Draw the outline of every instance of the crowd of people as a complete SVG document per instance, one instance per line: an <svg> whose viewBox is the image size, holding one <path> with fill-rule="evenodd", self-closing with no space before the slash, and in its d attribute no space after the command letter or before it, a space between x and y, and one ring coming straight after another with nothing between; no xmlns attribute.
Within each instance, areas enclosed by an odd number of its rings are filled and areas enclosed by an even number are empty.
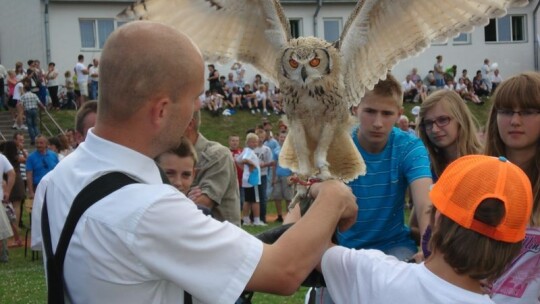
<svg viewBox="0 0 540 304"><path fill-rule="evenodd" d="M445 69L443 66L443 55L437 55L433 70L429 70L425 77L418 74L417 68L413 68L402 83L403 97L405 102L422 103L427 99L427 96L436 91L443 89L456 91L464 101L472 102L480 105L484 103L481 97L486 97L491 95L502 81L502 77L499 69L496 63L490 64L490 60L486 58L471 80L467 69L463 69L459 76L457 65L453 65Z"/></svg>
<svg viewBox="0 0 540 304"><path fill-rule="evenodd" d="M457 66L444 71L440 55L425 86L415 70L405 81L420 89L413 95L390 74L363 97L359 105L351 109L358 122L350 136L366 164L368 173L346 184L336 180L315 183L308 191L314 203L302 217L298 207L284 212L282 203L288 204L294 191L289 178L294 173L279 166L279 153L289 128L281 121L275 133L268 119L243 134L230 134L228 148L205 137L200 130L202 109L217 110L219 98L232 109L244 105L253 113L280 112L259 76L253 84L264 98L240 92L225 103L225 89L232 85L231 92L253 87L242 82L243 70L240 64L232 65L237 77L222 78L213 65L207 66L211 100L201 100L205 76L203 57L188 37L164 25L142 21L128 23L113 33L103 49L99 101L91 121L79 111L76 130L79 145L60 161L65 146L47 149L47 138L36 136L36 151L29 155L17 151L17 161L26 165L28 195L34 197L32 216L32 247L38 249L42 246L41 209L48 208L51 239L57 241L74 197L94 179L108 172L120 171L139 181L113 192L92 206L83 216L74 233L63 267L65 290L70 302L148 302L175 303L194 298L203 303L234 303L244 289L286 295L294 292L314 268L323 273L327 288L318 287L308 293L311 303L536 303L540 298L540 177L540 73L525 72L500 82L489 79L489 60L485 61L486 71L476 75L492 101L484 142L477 137L477 125L463 100L469 96L451 88L452 82L445 74L456 76ZM271 244L265 244L242 229L242 225L264 226L267 221L266 207L269 194L275 202L279 221L295 223ZM408 123L403 115L404 97L419 101L416 134L404 130ZM14 195L15 167L0 159L7 178L3 197ZM406 197L412 200L411 224L419 233L412 233L405 221ZM185 72L173 79L163 73L166 68ZM141 86L133 87L133 78L115 78L118 73L135 76ZM150 63L139 60L144 54L155 68L136 74ZM155 47L168 40L169 48Z"/></svg>

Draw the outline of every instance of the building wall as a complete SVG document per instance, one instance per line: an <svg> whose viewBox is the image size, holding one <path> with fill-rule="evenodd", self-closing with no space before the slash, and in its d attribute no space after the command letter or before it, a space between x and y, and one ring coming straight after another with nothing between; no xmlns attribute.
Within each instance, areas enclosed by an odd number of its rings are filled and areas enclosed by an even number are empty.
<svg viewBox="0 0 540 304"><path fill-rule="evenodd" d="M22 1L6 0L0 0L0 63L10 69L14 68L17 61L23 62L25 67L28 59L39 59L42 63L46 62L45 46L45 33L44 29L43 8L40 0L26 0Z"/></svg>

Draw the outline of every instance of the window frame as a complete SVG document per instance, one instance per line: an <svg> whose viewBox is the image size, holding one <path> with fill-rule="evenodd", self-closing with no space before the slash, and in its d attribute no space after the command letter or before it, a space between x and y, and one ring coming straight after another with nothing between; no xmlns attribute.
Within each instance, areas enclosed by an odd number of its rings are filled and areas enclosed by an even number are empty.
<svg viewBox="0 0 540 304"><path fill-rule="evenodd" d="M455 45L470 45L472 44L472 40L471 33L459 33L461 34L457 36L452 39L452 44ZM459 36L466 35L466 40L464 41L456 40L454 39L461 37Z"/></svg>
<svg viewBox="0 0 540 304"><path fill-rule="evenodd" d="M289 24L291 32L290 33L292 38L296 38L301 37L304 35L303 22L303 18L289 18ZM294 22L297 23L298 34L299 35L295 37L292 32L293 28L290 24Z"/></svg>
<svg viewBox="0 0 540 304"><path fill-rule="evenodd" d="M120 21L113 18L107 18L78 18L79 24L80 43L81 50L88 51L102 50L104 48L100 45L99 26L99 21L113 21L113 31L123 25L127 23L126 21ZM81 21L92 22L93 28L93 36L94 43L92 47L83 47L83 34L81 30ZM108 35L107 37L104 41L108 40ZM110 37L110 32L109 35Z"/></svg>
<svg viewBox="0 0 540 304"><path fill-rule="evenodd" d="M331 43L332 43L340 39L343 29L343 18L339 17L324 17L323 19L322 17L323 29L323 39ZM326 21L337 21L338 23L338 36L336 40L332 41L326 39L326 33L325 26Z"/></svg>
<svg viewBox="0 0 540 304"><path fill-rule="evenodd" d="M492 18L489 20L495 20L495 33L496 41L486 41L486 35L485 31L487 26L484 27L484 42L487 44L507 44L524 43L528 43L528 36L529 32L527 20L527 14L516 13L514 14L509 14L504 16L500 18ZM510 18L509 23L510 28L509 31L510 36L510 40L506 41L499 41L499 20L506 17ZM522 21L521 23L523 35L523 40L513 40L514 29L513 28L513 17L522 17Z"/></svg>

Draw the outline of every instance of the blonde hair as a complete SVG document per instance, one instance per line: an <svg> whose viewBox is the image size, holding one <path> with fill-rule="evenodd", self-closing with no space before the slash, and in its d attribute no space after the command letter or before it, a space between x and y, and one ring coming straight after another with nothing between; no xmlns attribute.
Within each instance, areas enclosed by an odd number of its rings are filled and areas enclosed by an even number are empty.
<svg viewBox="0 0 540 304"><path fill-rule="evenodd" d="M246 144L247 146L248 141L253 140L257 140L258 142L259 138L258 135L254 133L248 133L246 136Z"/></svg>
<svg viewBox="0 0 540 304"><path fill-rule="evenodd" d="M456 140L457 152L457 158L465 155L474 154L478 154L482 150L482 146L477 136L477 122L460 96L455 91L449 90L440 90L432 94L421 104L418 119L419 125L422 126L424 118L429 111L439 103L441 103L451 118L456 120L458 127L458 135ZM419 136L428 150L432 167L436 175L440 176L448 164L455 159L447 159L444 153L435 145L431 141L428 137L424 127L419 127L418 132Z"/></svg>
<svg viewBox="0 0 540 304"><path fill-rule="evenodd" d="M506 155L506 145L501 138L497 122L497 109L511 109L515 108L526 109L540 109L540 73L534 72L525 72L510 78L502 82L497 88L491 99L493 104L489 117L486 130L486 142L485 155L497 156ZM530 222L530 226L540 226L540 137L537 141L536 152L532 164L529 168L522 168L529 177L533 191L533 210Z"/></svg>

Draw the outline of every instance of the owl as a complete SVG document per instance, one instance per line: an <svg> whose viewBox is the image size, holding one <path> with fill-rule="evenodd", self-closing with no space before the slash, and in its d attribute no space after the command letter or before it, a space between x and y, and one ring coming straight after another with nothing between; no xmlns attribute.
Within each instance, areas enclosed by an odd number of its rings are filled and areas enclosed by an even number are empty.
<svg viewBox="0 0 540 304"><path fill-rule="evenodd" d="M339 178L347 182L366 172L365 165L350 136L350 108L358 105L366 90L372 89L398 61L418 54L433 42L442 42L463 32L471 32L474 26L486 25L490 18L505 15L507 7L526 5L528 0L360 0L352 11L344 27L339 40L331 43L315 37L291 38L289 23L278 0L144 0L133 4L118 15L119 18L151 20L171 25L191 37L201 50L206 60L212 62L223 62L234 60L251 64L274 83L278 83L284 98L286 115L290 128L279 159L281 166L290 168L303 180L315 177L320 179Z"/></svg>

